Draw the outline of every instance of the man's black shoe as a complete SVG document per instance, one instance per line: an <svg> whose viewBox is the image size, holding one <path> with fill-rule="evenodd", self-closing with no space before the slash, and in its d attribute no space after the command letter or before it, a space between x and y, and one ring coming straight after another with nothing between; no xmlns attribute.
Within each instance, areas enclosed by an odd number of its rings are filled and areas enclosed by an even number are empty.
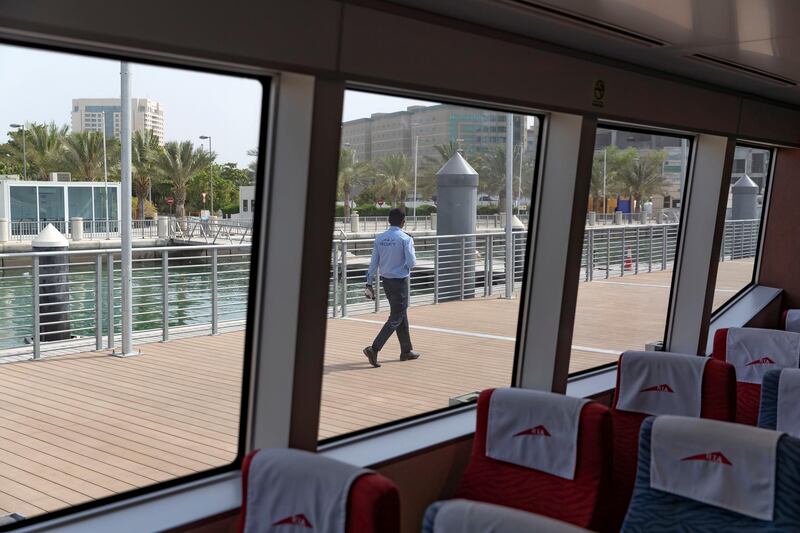
<svg viewBox="0 0 800 533"><path fill-rule="evenodd" d="M370 346L363 349L364 354L367 358L370 364L374 367L381 367L380 363L378 363L377 359L378 355L376 351Z"/></svg>
<svg viewBox="0 0 800 533"><path fill-rule="evenodd" d="M417 352L413 351L408 351L410 352L405 352L401 353L400 358L401 361L405 361L418 359L421 355Z"/></svg>

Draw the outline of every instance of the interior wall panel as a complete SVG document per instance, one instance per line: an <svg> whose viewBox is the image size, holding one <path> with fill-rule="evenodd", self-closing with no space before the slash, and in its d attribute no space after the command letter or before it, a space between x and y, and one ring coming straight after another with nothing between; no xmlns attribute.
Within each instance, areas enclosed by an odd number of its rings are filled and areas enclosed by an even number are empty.
<svg viewBox="0 0 800 533"><path fill-rule="evenodd" d="M800 218L797 214L797 203L800 198L800 150L778 149L771 185L772 189L769 213L766 223L759 279L760 284L784 289L784 305L793 308L800 307L800 228Z"/></svg>
<svg viewBox="0 0 800 533"><path fill-rule="evenodd" d="M800 145L800 111L787 107L775 105L764 102L746 99L742 99L741 118L739 129L740 138L793 145Z"/></svg>

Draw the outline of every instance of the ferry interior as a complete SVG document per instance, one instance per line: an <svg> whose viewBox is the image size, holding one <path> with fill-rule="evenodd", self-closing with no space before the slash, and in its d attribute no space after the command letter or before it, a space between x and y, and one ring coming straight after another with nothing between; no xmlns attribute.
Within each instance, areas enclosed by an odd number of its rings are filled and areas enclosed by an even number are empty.
<svg viewBox="0 0 800 533"><path fill-rule="evenodd" d="M788 0L265 0L196 1L0 0L0 532L353 533L800 531L800 59L800 3Z"/></svg>

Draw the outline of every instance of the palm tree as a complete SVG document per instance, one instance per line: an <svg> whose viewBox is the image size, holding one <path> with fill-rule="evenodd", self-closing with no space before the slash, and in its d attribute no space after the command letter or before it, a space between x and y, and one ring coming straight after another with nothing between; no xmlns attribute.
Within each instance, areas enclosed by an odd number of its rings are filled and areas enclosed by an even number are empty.
<svg viewBox="0 0 800 533"><path fill-rule="evenodd" d="M398 153L394 153L388 155L379 161L377 166L378 172L378 177L384 180L379 189L381 193L392 198L392 206L397 207L400 205L405 205L405 197L409 187L408 179L411 173L411 164L408 157L404 154Z"/></svg>
<svg viewBox="0 0 800 533"><path fill-rule="evenodd" d="M39 180L46 180L50 172L64 170L64 139L68 130L67 125L57 126L52 122L48 124L28 124L25 133L25 158L27 162L29 178ZM19 162L20 169L23 165L22 131L15 131L11 136L11 140L8 144L12 157Z"/></svg>
<svg viewBox="0 0 800 533"><path fill-rule="evenodd" d="M65 159L68 166L73 175L77 175L79 181L100 181L104 175L104 150L102 132L83 131L72 133L65 138L66 152Z"/></svg>
<svg viewBox="0 0 800 533"><path fill-rule="evenodd" d="M663 175L663 165L666 158L666 153L662 151L649 151L645 153L638 153L623 163L613 177L613 187L616 192L627 195L636 202L635 212L640 212L643 198L658 194L663 194L666 181Z"/></svg>
<svg viewBox="0 0 800 533"><path fill-rule="evenodd" d="M432 165L438 165L437 170L454 156L458 152L460 151L459 144L455 141L452 140L445 144L440 144L433 147L437 151L437 156L426 156L425 158L426 162ZM468 158L462 153L466 160Z"/></svg>
<svg viewBox="0 0 800 533"><path fill-rule="evenodd" d="M147 130L143 133L138 130L134 132L132 140L132 164L133 168L132 179L132 183L138 202L137 206L139 211L138 218L144 220L146 197L152 185L152 179L156 171L155 164L158 154L161 150L158 137L153 134L152 130Z"/></svg>
<svg viewBox="0 0 800 533"><path fill-rule="evenodd" d="M170 181L173 188L177 216L181 218L185 217L185 207L187 186L192 178L212 164L216 156L214 152L208 152L201 149L195 149L190 141L177 142L173 141L166 143L156 159L155 165L164 178Z"/></svg>
<svg viewBox="0 0 800 533"><path fill-rule="evenodd" d="M343 209L343 213L345 217L350 217L350 200L353 187L362 183L373 171L372 166L368 161L355 162L355 150L343 148L340 151L338 178L339 188L344 202Z"/></svg>

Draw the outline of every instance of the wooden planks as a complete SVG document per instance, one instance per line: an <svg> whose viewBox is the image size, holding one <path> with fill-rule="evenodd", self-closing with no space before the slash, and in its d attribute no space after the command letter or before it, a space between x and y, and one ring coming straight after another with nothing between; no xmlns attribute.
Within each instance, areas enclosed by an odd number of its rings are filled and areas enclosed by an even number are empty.
<svg viewBox="0 0 800 533"><path fill-rule="evenodd" d="M121 359L97 352L0 365L0 513L15 512L30 516L229 463L236 456L242 371L243 331L214 336L199 336L142 345L143 356ZM448 406L450 397L510 383L520 301L494 297L415 307L409 311L414 347L424 355L417 361L399 362L399 345L393 336L380 355L382 368L372 369L361 352L380 328L388 312L329 320L319 435L325 438ZM646 342L662 338L672 272L666 271L580 284L570 368L572 372L617 360L619 351L643 348ZM725 300L751 279L753 263L727 262L720 265L718 298Z"/></svg>

